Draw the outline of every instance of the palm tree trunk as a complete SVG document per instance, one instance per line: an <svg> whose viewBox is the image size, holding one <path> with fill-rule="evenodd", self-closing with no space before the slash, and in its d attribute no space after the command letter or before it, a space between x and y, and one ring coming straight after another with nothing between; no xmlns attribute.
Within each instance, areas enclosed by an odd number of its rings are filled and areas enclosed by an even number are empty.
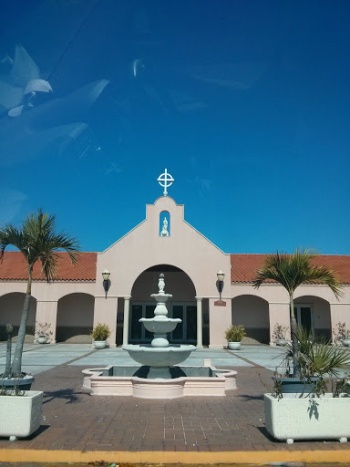
<svg viewBox="0 0 350 467"><path fill-rule="evenodd" d="M298 351L297 328L297 324L294 307L294 302L293 293L290 293L290 315L291 337L292 344L293 366L293 377L297 376L299 375L298 360Z"/></svg>
<svg viewBox="0 0 350 467"><path fill-rule="evenodd" d="M12 325L8 324L6 325L7 337L7 341L6 358L5 371L3 375L5 377L11 378L11 360L12 340L12 333L13 329Z"/></svg>
<svg viewBox="0 0 350 467"><path fill-rule="evenodd" d="M20 324L12 365L12 370L11 372L13 377L20 377L22 372L22 357L25 338L26 334L27 324L29 314L31 295L32 273L32 268L29 266L27 288L23 306Z"/></svg>

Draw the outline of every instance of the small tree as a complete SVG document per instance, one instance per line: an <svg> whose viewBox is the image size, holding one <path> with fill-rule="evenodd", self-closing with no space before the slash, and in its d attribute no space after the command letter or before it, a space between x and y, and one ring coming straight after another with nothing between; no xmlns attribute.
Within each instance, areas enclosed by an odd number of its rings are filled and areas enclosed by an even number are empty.
<svg viewBox="0 0 350 467"><path fill-rule="evenodd" d="M22 373L21 369L22 365L22 356L30 305L32 286L33 272L34 266L37 261L41 262L43 275L48 282L53 281L58 261L57 251L64 250L69 254L72 263L77 262L78 243L74 238L69 236L64 233L56 233L55 216L48 215L39 210L37 214L29 214L19 229L11 224L6 225L4 228L0 229L0 261L4 256L6 247L12 245L19 249L25 258L27 265L27 284L15 350L10 372L7 376L20 377Z"/></svg>
<svg viewBox="0 0 350 467"><path fill-rule="evenodd" d="M257 271L253 284L255 288L259 288L261 284L267 281L277 282L285 288L289 295L290 319L291 336L292 340L293 368L293 376L298 375L298 351L297 324L294 307L294 293L298 286L305 284L319 284L328 285L338 299L341 293L341 284L331 270L326 267L313 265L311 261L316 255L312 254L307 250L299 250L297 249L294 254L289 255L277 253L266 256L264 266Z"/></svg>

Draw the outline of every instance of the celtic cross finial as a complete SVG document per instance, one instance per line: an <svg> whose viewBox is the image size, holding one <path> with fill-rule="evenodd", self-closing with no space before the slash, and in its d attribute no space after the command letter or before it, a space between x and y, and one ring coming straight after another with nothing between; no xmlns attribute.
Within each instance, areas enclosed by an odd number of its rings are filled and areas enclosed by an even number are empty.
<svg viewBox="0 0 350 467"><path fill-rule="evenodd" d="M165 169L165 172L159 176L157 180L161 187L162 186L164 188L163 195L166 196L167 196L167 188L171 186L174 181L174 179L167 171L167 169Z"/></svg>

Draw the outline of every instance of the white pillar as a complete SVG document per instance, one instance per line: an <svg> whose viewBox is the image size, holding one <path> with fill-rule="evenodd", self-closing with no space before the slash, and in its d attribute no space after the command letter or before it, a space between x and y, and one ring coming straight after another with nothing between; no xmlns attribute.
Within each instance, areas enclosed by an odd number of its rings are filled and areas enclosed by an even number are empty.
<svg viewBox="0 0 350 467"><path fill-rule="evenodd" d="M131 297L129 295L128 297L124 297L124 317L123 336L123 345L127 345L128 343L129 330L130 312L130 301Z"/></svg>
<svg viewBox="0 0 350 467"><path fill-rule="evenodd" d="M197 303L197 348L203 348L203 342L202 331L203 327L202 316L202 298L198 297L196 297Z"/></svg>

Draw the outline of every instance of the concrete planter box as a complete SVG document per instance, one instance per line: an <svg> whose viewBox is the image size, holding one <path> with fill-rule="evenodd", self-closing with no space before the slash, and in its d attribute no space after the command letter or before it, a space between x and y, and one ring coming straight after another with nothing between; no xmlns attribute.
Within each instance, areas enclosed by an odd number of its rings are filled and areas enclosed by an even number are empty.
<svg viewBox="0 0 350 467"><path fill-rule="evenodd" d="M300 397L300 394L283 394L283 398L279 399L269 394L264 394L264 400L265 420L266 428L270 435L279 440L285 440L288 444L292 444L296 440L318 440L337 439L341 442L346 442L350 435L350 398L347 394L343 394L335 399L332 394L328 393L320 397Z"/></svg>
<svg viewBox="0 0 350 467"><path fill-rule="evenodd" d="M24 438L29 436L39 428L41 422L41 418L43 395L43 391L25 391L24 395L18 396L0 396L0 437L8 437L12 440L14 440L18 437Z"/></svg>

